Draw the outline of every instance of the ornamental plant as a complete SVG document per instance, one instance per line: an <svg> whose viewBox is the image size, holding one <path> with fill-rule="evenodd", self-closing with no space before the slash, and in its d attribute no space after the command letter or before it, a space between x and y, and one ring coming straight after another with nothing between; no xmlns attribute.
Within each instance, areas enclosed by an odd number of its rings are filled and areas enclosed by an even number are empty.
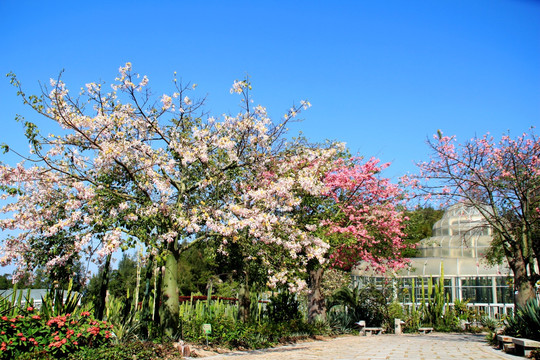
<svg viewBox="0 0 540 360"><path fill-rule="evenodd" d="M62 358L71 353L86 347L98 347L108 343L113 339L112 326L106 322L95 320L88 311L84 311L77 315L67 314L47 318L43 316L32 307L20 310L19 315L13 317L1 316L0 321L0 359L13 359L24 353L46 353L56 358Z"/></svg>

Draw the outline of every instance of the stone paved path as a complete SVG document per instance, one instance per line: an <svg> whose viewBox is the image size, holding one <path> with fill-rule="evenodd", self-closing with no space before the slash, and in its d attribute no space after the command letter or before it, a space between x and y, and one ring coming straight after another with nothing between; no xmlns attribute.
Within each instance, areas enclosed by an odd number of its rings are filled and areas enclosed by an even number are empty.
<svg viewBox="0 0 540 360"><path fill-rule="evenodd" d="M443 334L436 333L427 335L383 335L366 337L362 336L354 336L340 337L332 340L308 342L276 348L257 351L241 352L236 352L220 355L205 357L204 360L259 360L268 359L275 360L279 359L292 360L380 360L384 359L409 360L428 360L435 359L448 360L452 359L469 360L525 359L523 358L506 354L501 351L491 348L486 342L483 335Z"/></svg>

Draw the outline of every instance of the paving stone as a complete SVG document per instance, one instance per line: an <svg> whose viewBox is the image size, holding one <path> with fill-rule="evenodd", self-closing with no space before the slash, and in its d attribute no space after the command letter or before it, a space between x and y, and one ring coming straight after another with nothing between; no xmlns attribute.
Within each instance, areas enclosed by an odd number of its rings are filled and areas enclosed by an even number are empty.
<svg viewBox="0 0 540 360"><path fill-rule="evenodd" d="M492 348L488 345L482 335L447 334L433 333L426 335L394 335L390 334L367 337L359 336L346 336L329 340L309 342L263 350L243 352L233 352L225 354L206 357L205 360L275 360L279 359L294 360L384 360L388 359L397 360L431 360L435 359L446 360L476 360L521 359Z"/></svg>

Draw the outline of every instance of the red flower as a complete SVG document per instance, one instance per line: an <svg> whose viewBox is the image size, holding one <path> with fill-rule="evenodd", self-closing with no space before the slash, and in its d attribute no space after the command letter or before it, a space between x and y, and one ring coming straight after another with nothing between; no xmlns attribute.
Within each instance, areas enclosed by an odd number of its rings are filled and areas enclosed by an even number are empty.
<svg viewBox="0 0 540 360"><path fill-rule="evenodd" d="M91 327L86 330L92 334L92 335L97 336L99 333L100 332L100 328L97 326L93 326L95 327Z"/></svg>

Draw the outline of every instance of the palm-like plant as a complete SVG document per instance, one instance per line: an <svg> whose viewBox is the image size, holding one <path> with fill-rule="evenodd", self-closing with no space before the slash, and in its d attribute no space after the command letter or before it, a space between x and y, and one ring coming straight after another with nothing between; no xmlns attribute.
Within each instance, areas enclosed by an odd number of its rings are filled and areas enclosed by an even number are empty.
<svg viewBox="0 0 540 360"><path fill-rule="evenodd" d="M328 303L328 307L332 312L336 308L340 311L345 312L348 316L346 317L348 324L346 324L349 328L353 328L356 322L362 320L366 321L366 326L381 326L385 318L386 304L386 299L383 293L372 285L370 285L361 289L357 287L353 288L343 287L336 291Z"/></svg>
<svg viewBox="0 0 540 360"><path fill-rule="evenodd" d="M506 320L507 325L505 329L505 334L514 336L518 336L528 338L528 339L540 341L540 305L537 299L531 299L525 306L518 308L514 316L510 317Z"/></svg>

